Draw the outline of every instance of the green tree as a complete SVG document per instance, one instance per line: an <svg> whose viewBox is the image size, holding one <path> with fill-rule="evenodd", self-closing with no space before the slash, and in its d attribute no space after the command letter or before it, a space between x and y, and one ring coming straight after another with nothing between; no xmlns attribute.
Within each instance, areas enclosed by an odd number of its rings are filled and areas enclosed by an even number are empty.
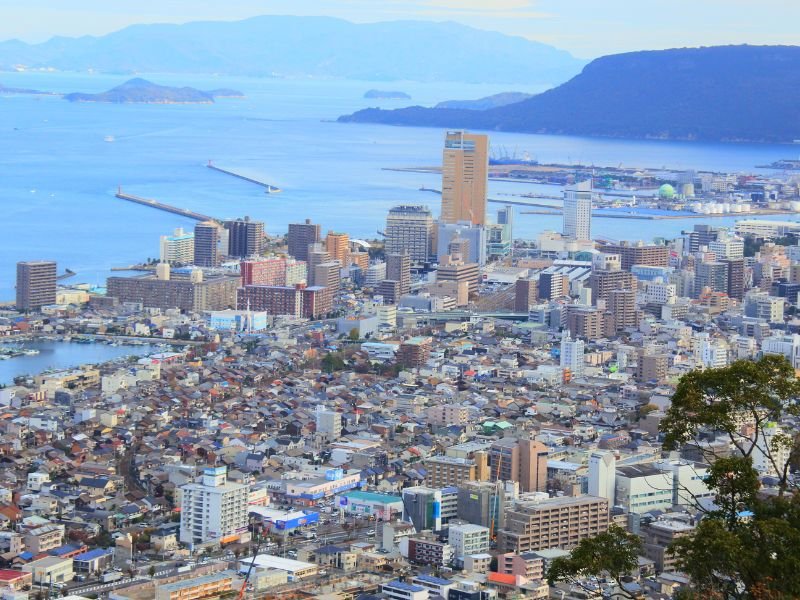
<svg viewBox="0 0 800 600"><path fill-rule="evenodd" d="M629 533L617 525L611 525L607 531L594 537L582 540L572 551L570 555L553 560L547 572L548 584L553 585L559 581L564 581L593 593L598 591L587 584L589 578L607 577L617 585L619 594L632 599L638 597L624 588L625 579L638 570L638 556L641 550L641 541L639 537Z"/></svg>
<svg viewBox="0 0 800 600"><path fill-rule="evenodd" d="M757 500L757 494L760 487L760 481L749 457L733 456L717 458L710 468L705 482L707 487L716 491L715 503L717 508L706 516L715 517L723 521L729 529L733 529L739 524L741 512L754 505Z"/></svg>
<svg viewBox="0 0 800 600"><path fill-rule="evenodd" d="M322 369L327 373L332 373L344 369L345 365L342 355L339 353L328 352L323 358L321 362Z"/></svg>
<svg viewBox="0 0 800 600"><path fill-rule="evenodd" d="M732 527L726 526L725 520L712 516L703 518L693 535L676 540L670 549L676 558L676 567L691 577L691 589L699 596L748 600L800 598L800 523L800 494L788 496L756 500L752 508Z"/></svg>
<svg viewBox="0 0 800 600"><path fill-rule="evenodd" d="M766 356L757 361L738 361L725 368L689 373L681 379L662 427L667 448L679 448L687 442L701 447L699 436L708 432L724 434L735 452L727 457L707 456L711 465L705 484L715 492L715 509L705 513L692 535L677 539L670 548L678 568L691 578L691 589L681 597L756 600L800 598L800 493L791 486L789 466L797 457L797 439L788 435L767 436L773 421L797 415L800 387L791 365L782 357ZM759 494L760 478L753 466L752 457L756 451L764 455L778 474L778 495Z"/></svg>
<svg viewBox="0 0 800 600"><path fill-rule="evenodd" d="M360 338L359 332L357 328L354 328L350 330L349 335L349 340L353 342L357 342Z"/></svg>
<svg viewBox="0 0 800 600"><path fill-rule="evenodd" d="M699 448L706 447L700 437L705 433L714 432L723 434L742 457L751 457L757 449L771 465L779 480L778 488L783 494L790 485L790 459L799 452L795 440L787 434L773 434L774 423L784 418L800 416L800 384L790 363L783 356L767 355L757 361L739 360L726 367L690 372L681 378L661 426L666 449L679 449L683 444L692 443ZM709 462L716 457L708 455Z"/></svg>

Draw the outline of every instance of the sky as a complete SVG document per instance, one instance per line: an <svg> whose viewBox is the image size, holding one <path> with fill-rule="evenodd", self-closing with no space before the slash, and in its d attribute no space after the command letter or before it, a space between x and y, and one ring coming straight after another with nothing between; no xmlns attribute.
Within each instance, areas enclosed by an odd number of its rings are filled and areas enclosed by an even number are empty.
<svg viewBox="0 0 800 600"><path fill-rule="evenodd" d="M236 20L264 14L322 15L342 18L356 22L414 19L442 21L449 20L551 44L582 58L635 50L727 44L797 44L797 25L800 20L800 3L796 0L310 0L97 0L0 0L0 40L19 39L28 42L42 42L53 36L101 35L132 24L161 22L178 23L201 20Z"/></svg>

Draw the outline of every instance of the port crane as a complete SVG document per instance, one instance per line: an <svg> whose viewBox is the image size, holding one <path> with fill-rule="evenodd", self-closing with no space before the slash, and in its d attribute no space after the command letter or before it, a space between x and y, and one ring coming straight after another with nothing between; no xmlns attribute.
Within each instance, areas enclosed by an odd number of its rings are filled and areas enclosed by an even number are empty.
<svg viewBox="0 0 800 600"><path fill-rule="evenodd" d="M252 557L243 582L241 587L237 595L236 600L243 600L246 592L248 583L255 564L255 561L265 536L263 535L263 531L258 531L259 536L256 542L255 550ZM253 529L253 535L257 533L256 525L254 522Z"/></svg>

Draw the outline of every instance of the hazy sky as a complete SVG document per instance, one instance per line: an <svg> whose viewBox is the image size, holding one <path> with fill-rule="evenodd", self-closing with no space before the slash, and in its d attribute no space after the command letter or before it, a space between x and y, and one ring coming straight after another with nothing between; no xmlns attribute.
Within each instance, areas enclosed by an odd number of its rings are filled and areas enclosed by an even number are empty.
<svg viewBox="0 0 800 600"><path fill-rule="evenodd" d="M552 44L585 58L629 50L738 43L763 44L794 44L798 42L797 24L800 20L800 1L796 0L227 0L0 0L0 40L16 38L32 42L43 41L54 35L78 36L103 34L135 23L170 22L177 23L199 20L233 20L264 14L325 15L361 22L401 19L451 20L478 27L518 35Z"/></svg>

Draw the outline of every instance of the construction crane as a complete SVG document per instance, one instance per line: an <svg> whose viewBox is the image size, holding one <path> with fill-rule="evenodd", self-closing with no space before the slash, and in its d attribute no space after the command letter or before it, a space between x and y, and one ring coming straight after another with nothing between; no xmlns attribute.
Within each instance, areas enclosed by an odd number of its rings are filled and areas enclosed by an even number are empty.
<svg viewBox="0 0 800 600"><path fill-rule="evenodd" d="M261 534L256 543L255 552L254 552L243 582L241 587L237 596L237 600L242 600L244 599L248 583L255 564L255 561L264 538L263 532L258 532ZM256 534L256 525L254 522L253 527L253 534Z"/></svg>
<svg viewBox="0 0 800 600"><path fill-rule="evenodd" d="M495 541L496 537L495 526L496 517L499 516L499 486L501 485L500 472L500 468L502 461L502 456L499 451L497 454L497 461L495 477L495 492L493 496L490 500L491 508L490 539Z"/></svg>

